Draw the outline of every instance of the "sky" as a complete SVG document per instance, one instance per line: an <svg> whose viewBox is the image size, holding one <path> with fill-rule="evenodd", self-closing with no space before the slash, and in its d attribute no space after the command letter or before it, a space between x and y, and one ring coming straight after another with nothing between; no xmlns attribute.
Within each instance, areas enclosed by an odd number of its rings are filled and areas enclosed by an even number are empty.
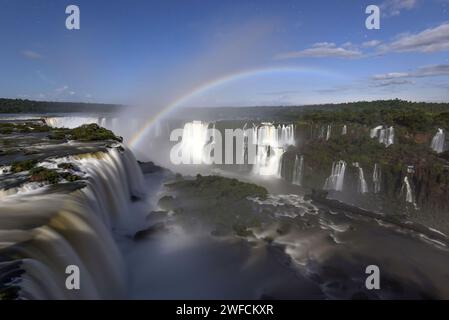
<svg viewBox="0 0 449 320"><path fill-rule="evenodd" d="M415 101L449 101L449 0L342 0L338 1L248 0L131 0L0 0L0 97L42 100L156 105L162 107L179 103L192 106L294 105L398 98ZM367 30L365 8L371 4L378 5L381 13L379 30ZM68 30L65 25L67 5L78 5L80 12L80 30Z"/></svg>

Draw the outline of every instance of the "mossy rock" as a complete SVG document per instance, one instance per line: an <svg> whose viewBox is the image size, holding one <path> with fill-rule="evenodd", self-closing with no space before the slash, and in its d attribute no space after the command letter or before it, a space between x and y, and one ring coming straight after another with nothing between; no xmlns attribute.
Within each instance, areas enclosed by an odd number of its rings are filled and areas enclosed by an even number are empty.
<svg viewBox="0 0 449 320"><path fill-rule="evenodd" d="M60 176L64 179L70 182L73 182L78 181L83 179L79 176L74 174L72 174L68 172L65 172L60 174Z"/></svg>
<svg viewBox="0 0 449 320"><path fill-rule="evenodd" d="M78 171L78 169L74 164L70 163L60 163L59 165L58 163L58 168L66 170L69 170Z"/></svg>
<svg viewBox="0 0 449 320"><path fill-rule="evenodd" d="M248 197L257 197L265 199L268 194L267 190L263 187L249 183L241 182L236 179L231 179L218 176L207 176L197 175L195 180L181 180L170 184L167 186L186 191L184 192L192 193L199 196L225 198L229 200L237 200L244 199Z"/></svg>
<svg viewBox="0 0 449 320"><path fill-rule="evenodd" d="M107 129L101 127L96 124L88 124L75 128L70 131L69 135L71 140L88 141L93 141L112 140L122 142L123 140L122 138L117 136L111 131Z"/></svg>
<svg viewBox="0 0 449 320"><path fill-rule="evenodd" d="M30 181L35 182L47 182L51 184L54 184L58 182L60 178L59 174L54 170L49 169L41 167L35 167L37 168L33 168L30 172Z"/></svg>
<svg viewBox="0 0 449 320"><path fill-rule="evenodd" d="M30 170L36 166L37 162L37 160L23 160L25 161L21 161L13 162L11 166L11 171L12 173L16 173Z"/></svg>

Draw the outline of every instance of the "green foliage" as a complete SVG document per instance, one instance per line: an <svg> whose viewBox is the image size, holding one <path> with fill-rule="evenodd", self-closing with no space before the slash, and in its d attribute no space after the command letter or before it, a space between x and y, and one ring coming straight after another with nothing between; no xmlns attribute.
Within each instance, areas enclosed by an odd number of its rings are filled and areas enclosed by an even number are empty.
<svg viewBox="0 0 449 320"><path fill-rule="evenodd" d="M101 127L96 124L86 124L88 125L83 125L74 129L70 130L70 135L71 139L75 140L86 141L91 141L112 140L122 142L122 138L115 136L113 132L107 129Z"/></svg>
<svg viewBox="0 0 449 320"><path fill-rule="evenodd" d="M81 180L81 177L77 175L69 173L70 172L64 172L60 174L61 177L66 180L70 182L73 182Z"/></svg>
<svg viewBox="0 0 449 320"><path fill-rule="evenodd" d="M197 175L196 180L183 180L175 182L169 185L176 188L187 190L198 195L207 196L223 197L227 199L238 200L246 198L250 196L255 197L266 198L268 193L266 189L260 186L254 184L241 182L236 179L231 179L218 176L207 176Z"/></svg>
<svg viewBox="0 0 449 320"><path fill-rule="evenodd" d="M33 122L19 123L10 122L6 123L0 123L0 134L24 133L43 132L47 132L51 130L52 129L48 126L38 122Z"/></svg>
<svg viewBox="0 0 449 320"><path fill-rule="evenodd" d="M91 113L95 111L103 113L115 112L119 110L121 107L117 105L90 103L57 102L37 101L16 99L0 99L0 113L40 113L38 114L47 113L57 113L80 112L87 112Z"/></svg>
<svg viewBox="0 0 449 320"><path fill-rule="evenodd" d="M33 168L30 172L30 181L35 182L47 182L51 184L54 184L58 182L60 178L59 174L54 170L49 169L41 167L35 167L37 168Z"/></svg>
<svg viewBox="0 0 449 320"><path fill-rule="evenodd" d="M429 103L409 102L395 99L397 100L391 100L367 102L358 102L343 104L316 106L299 117L300 121L309 121L327 123L352 123L365 126L372 126L381 124L406 127L409 132L421 132L434 131L436 126L449 129L449 104L439 103Z"/></svg>
<svg viewBox="0 0 449 320"><path fill-rule="evenodd" d="M77 170L77 168L71 163L60 163L59 165L58 163L58 168L60 168L66 170Z"/></svg>
<svg viewBox="0 0 449 320"><path fill-rule="evenodd" d="M22 161L17 161L12 163L11 167L11 171L12 173L16 173L24 171L27 171L33 168L34 168L37 163L37 161L35 160L26 160Z"/></svg>
<svg viewBox="0 0 449 320"><path fill-rule="evenodd" d="M117 136L111 131L102 127L101 127L94 123L90 124L86 124L79 127L73 129L69 129L59 128L52 130L48 138L55 140L68 140L87 141L85 142L94 141L102 141L111 140L115 141L122 142L122 138Z"/></svg>

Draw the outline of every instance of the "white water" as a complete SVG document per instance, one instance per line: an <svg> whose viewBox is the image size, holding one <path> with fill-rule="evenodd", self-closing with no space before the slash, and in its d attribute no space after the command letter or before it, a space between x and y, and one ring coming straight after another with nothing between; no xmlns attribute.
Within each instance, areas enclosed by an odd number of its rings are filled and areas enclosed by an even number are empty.
<svg viewBox="0 0 449 320"><path fill-rule="evenodd" d="M394 144L394 138L395 134L394 131L394 127L391 126L387 128L385 128L382 126L378 126L370 130L370 137L373 138L377 138L379 142L383 144L387 147L393 144Z"/></svg>
<svg viewBox="0 0 449 320"><path fill-rule="evenodd" d="M48 117L44 118L45 123L50 127L61 128L67 128L72 129L81 126L81 125L94 123L107 128L107 124L110 124L109 127L112 125L112 119L108 119L101 117L76 116L62 116L60 117Z"/></svg>
<svg viewBox="0 0 449 320"><path fill-rule="evenodd" d="M406 199L405 199L407 203L413 203L414 205L414 200L413 191L411 187L411 185L409 181L408 176L405 176L403 182L402 190L403 189L405 188L406 194Z"/></svg>
<svg viewBox="0 0 449 320"><path fill-rule="evenodd" d="M301 186L302 184L303 173L304 163L304 156L302 155L300 156L296 155L293 171L292 183L296 185Z"/></svg>
<svg viewBox="0 0 449 320"><path fill-rule="evenodd" d="M269 146L258 146L257 149L256 161L253 168L253 172L258 175L267 176L280 176L281 165L281 161L284 150L283 148L276 148Z"/></svg>
<svg viewBox="0 0 449 320"><path fill-rule="evenodd" d="M121 227L128 218L131 196L141 196L143 176L131 152L127 150L122 153L115 149L106 153L102 152L64 159L71 160L85 172L87 179L85 188L67 194L59 193L46 194L44 188L41 193L31 192L13 193L0 199L0 248L10 260L1 263L12 265L15 269L26 271L20 278L20 297L28 299L95 299L104 298L109 299L123 297L126 289L124 265L120 253L109 229ZM66 290L65 285L65 268L69 265L76 265L80 268L81 280L80 290Z"/></svg>
<svg viewBox="0 0 449 320"><path fill-rule="evenodd" d="M373 173L373 192L375 193L379 193L381 190L381 170L380 166L376 163L374 166Z"/></svg>
<svg viewBox="0 0 449 320"><path fill-rule="evenodd" d="M327 126L326 137L326 141L330 139L331 135L331 129L332 129L331 125L329 125Z"/></svg>
<svg viewBox="0 0 449 320"><path fill-rule="evenodd" d="M363 194L368 192L368 188L364 175L363 168L361 168L358 162L357 162L353 164L357 169L358 167L358 181L357 190L358 192Z"/></svg>
<svg viewBox="0 0 449 320"><path fill-rule="evenodd" d="M184 125L182 137L181 147L180 151L181 151L184 163L200 164L206 161L205 156L206 156L204 148L208 143L210 138L208 134L208 130L209 124L205 122L199 121L194 121L192 122L188 122Z"/></svg>
<svg viewBox="0 0 449 320"><path fill-rule="evenodd" d="M442 153L444 151L445 143L445 134L443 130L439 128L437 132L433 138L431 143L431 147L434 151L438 153Z"/></svg>
<svg viewBox="0 0 449 320"><path fill-rule="evenodd" d="M269 176L280 176L282 162L281 159L288 146L295 144L294 129L294 125L281 125L275 126L270 123L263 123L262 125L254 129L253 132L257 137L252 141L257 141L257 150L253 172L258 175Z"/></svg>
<svg viewBox="0 0 449 320"><path fill-rule="evenodd" d="M346 135L347 133L347 125L344 125L342 128L342 135Z"/></svg>
<svg viewBox="0 0 449 320"><path fill-rule="evenodd" d="M276 126L270 123L264 123L256 129L257 138L257 145L262 146L270 146L276 148L284 147L295 144L294 129L294 125L284 125L286 124Z"/></svg>
<svg viewBox="0 0 449 320"><path fill-rule="evenodd" d="M346 162L342 160L340 160L333 163L331 175L327 178L324 185L324 189L327 190L343 191L344 179L345 172L346 168Z"/></svg>
<svg viewBox="0 0 449 320"><path fill-rule="evenodd" d="M143 125L145 119L140 119L136 117L128 117L125 124L117 116L86 116L82 115L70 116L64 115L66 116L58 116L44 117L43 119L48 126L56 128L65 128L72 129L87 124L91 124L93 123L112 131L117 135L123 137L125 142L135 134L135 131ZM165 122L157 121L154 126L152 126L149 132L153 137L158 137L164 134L169 134L167 125Z"/></svg>

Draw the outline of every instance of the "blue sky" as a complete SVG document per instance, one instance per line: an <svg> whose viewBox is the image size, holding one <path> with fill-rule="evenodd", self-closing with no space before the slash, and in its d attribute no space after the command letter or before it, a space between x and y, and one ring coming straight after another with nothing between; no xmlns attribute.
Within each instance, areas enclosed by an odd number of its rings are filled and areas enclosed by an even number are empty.
<svg viewBox="0 0 449 320"><path fill-rule="evenodd" d="M75 1L35 0L0 0L0 97L66 101L84 101L165 105L184 97L184 104L202 106L285 105L397 98L424 101L449 101L449 0L383 0L371 1L349 0L334 1L194 0ZM81 30L65 29L65 7L70 4L78 5L81 12ZM366 30L365 25L367 4L377 4L381 9L381 30Z"/></svg>

